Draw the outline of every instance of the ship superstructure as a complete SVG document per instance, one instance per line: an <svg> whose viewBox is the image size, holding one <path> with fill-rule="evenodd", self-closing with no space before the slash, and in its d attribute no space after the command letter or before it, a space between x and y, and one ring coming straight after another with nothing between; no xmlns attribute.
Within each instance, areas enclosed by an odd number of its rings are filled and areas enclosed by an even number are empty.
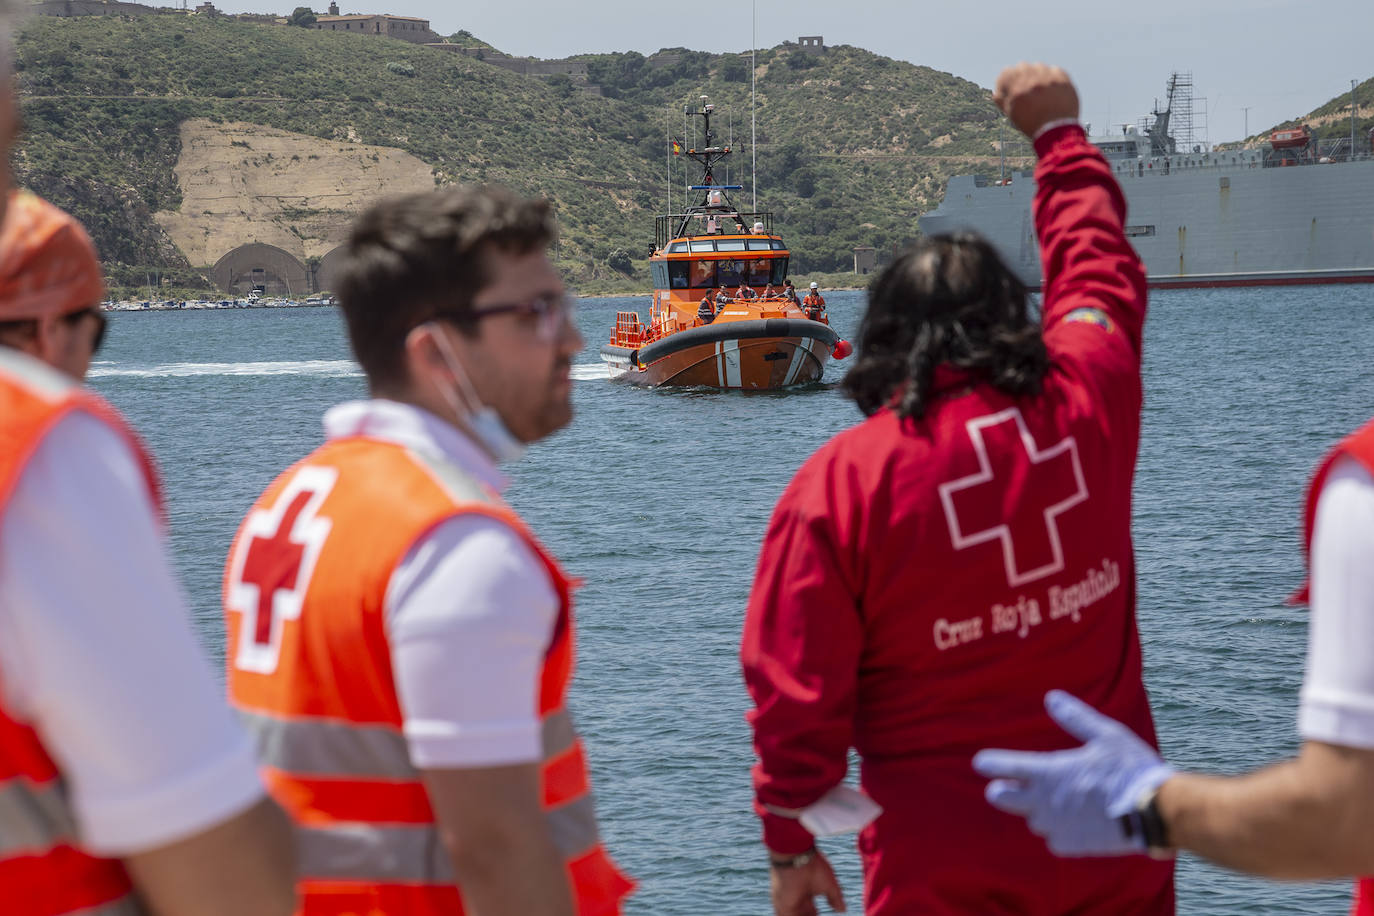
<svg viewBox="0 0 1374 916"><path fill-rule="evenodd" d="M1111 165L1127 199L1126 233L1144 263L1151 286L1194 287L1374 281L1374 157L1368 136L1318 142L1305 127L1274 131L1264 147L1215 151L1191 137L1190 81L1175 73L1163 107L1157 106L1150 120L1092 140ZM951 179L941 206L919 219L922 232L929 235L971 230L985 236L1028 286L1040 287L1041 262L1031 214L1035 185L1032 171L1014 171L1001 178L962 175Z"/></svg>

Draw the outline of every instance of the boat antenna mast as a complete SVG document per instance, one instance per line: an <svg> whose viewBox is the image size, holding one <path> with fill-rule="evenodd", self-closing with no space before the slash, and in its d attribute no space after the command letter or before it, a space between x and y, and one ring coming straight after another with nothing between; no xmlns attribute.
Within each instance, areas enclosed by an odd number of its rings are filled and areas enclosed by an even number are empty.
<svg viewBox="0 0 1374 916"><path fill-rule="evenodd" d="M714 106L703 94L699 107L685 106L684 111L685 116L701 118L703 123L704 147L682 149L684 144L675 142L675 148L700 165L703 173L700 184L689 186L689 190L702 191L704 196L696 207L689 207L678 228L677 235L683 235L692 216L702 212L713 212L734 220L742 231L746 231L744 220L729 198L728 191L743 190L741 185L717 184L714 173L716 165L727 158L733 151L729 145L717 146L711 123Z"/></svg>

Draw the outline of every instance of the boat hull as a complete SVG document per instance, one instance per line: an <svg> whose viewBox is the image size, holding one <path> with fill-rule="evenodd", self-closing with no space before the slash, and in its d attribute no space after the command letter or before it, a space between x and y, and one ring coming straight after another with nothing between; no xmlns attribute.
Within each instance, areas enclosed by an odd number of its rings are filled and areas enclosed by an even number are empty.
<svg viewBox="0 0 1374 916"><path fill-rule="evenodd" d="M747 390L773 390L820 380L838 337L833 330L821 322L793 319L763 319L700 327L672 334L637 349L607 345L601 348L602 359L608 364L613 378L647 386L690 386Z"/></svg>

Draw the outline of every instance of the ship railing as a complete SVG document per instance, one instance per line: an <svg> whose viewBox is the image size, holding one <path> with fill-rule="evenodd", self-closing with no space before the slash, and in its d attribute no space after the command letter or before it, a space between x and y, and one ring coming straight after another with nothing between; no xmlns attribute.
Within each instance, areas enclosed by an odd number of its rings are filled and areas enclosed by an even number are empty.
<svg viewBox="0 0 1374 916"><path fill-rule="evenodd" d="M764 234L773 235L774 214L770 211L745 212L739 211L702 209L683 213L663 215L655 217L655 250L660 250L672 240L694 234L706 234L704 221L715 218L718 232L728 234L751 234L756 223L763 223ZM689 228L691 221L699 221L703 224L699 232L693 233Z"/></svg>
<svg viewBox="0 0 1374 916"><path fill-rule="evenodd" d="M646 340L648 329L641 323L638 312L618 311L609 342L615 346L633 348L642 345Z"/></svg>

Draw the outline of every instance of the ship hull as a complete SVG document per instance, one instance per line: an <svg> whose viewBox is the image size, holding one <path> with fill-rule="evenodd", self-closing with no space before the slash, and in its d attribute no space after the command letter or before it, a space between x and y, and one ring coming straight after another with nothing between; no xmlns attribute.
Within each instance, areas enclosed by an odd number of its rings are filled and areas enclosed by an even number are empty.
<svg viewBox="0 0 1374 916"><path fill-rule="evenodd" d="M1144 263L1149 284L1155 287L1219 287L1374 282L1374 159L1284 167L1265 167L1251 150L1240 154L1207 154L1163 160L1115 162L1112 167L1127 199L1126 233ZM1035 183L1028 171L1004 186L965 175L950 180L944 203L919 221L925 235L972 230L987 238L1021 279L1034 289L1041 286L1041 264L1031 214Z"/></svg>
<svg viewBox="0 0 1374 916"><path fill-rule="evenodd" d="M612 378L643 386L675 386L749 390L774 390L820 380L838 337L826 324L793 318L728 322L718 326L704 326L673 334L636 349L608 344L601 347L601 357L609 366Z"/></svg>

